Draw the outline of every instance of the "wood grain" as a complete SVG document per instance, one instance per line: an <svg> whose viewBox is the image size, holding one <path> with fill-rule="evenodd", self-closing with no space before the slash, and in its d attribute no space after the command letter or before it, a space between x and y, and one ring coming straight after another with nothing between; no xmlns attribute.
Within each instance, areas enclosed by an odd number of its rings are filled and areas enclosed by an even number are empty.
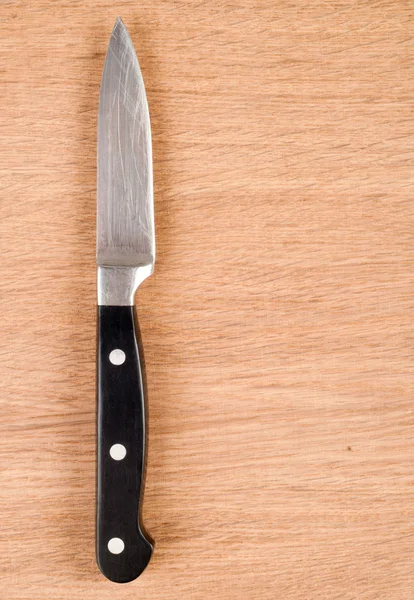
<svg viewBox="0 0 414 600"><path fill-rule="evenodd" d="M1 255L0 438L1 600L173 600L238 599L276 600L410 600L414 598L413 390L413 262L413 49L414 6L409 0L310 2L303 0L156 0L128 1L2 0L1 7L0 249ZM155 273L136 296L146 357L150 413L145 523L157 543L154 557L143 577L128 586L115 586L99 575L94 559L95 445L95 268L96 119L100 77L109 36L117 13L123 17L136 47L146 82L152 118L158 260Z"/></svg>

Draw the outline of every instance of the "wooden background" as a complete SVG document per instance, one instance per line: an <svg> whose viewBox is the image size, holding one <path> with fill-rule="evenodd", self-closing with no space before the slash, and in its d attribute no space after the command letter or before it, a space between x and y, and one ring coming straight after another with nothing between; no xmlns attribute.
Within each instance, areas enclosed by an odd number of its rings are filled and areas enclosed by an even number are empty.
<svg viewBox="0 0 414 600"><path fill-rule="evenodd" d="M0 530L0 599L5 600L245 600L413 600L414 594L413 392L414 388L413 177L414 7L411 1L148 0L130 1L1 0L0 247L1 344L0 349ZM134 583L119 587L100 576L94 559L95 465L95 257L96 126L99 85L108 40L117 14L122 15L134 42L146 82L153 127L156 225L158 257L155 274L140 290L137 301L146 356L149 397L149 451L144 520L157 545L149 569Z"/></svg>

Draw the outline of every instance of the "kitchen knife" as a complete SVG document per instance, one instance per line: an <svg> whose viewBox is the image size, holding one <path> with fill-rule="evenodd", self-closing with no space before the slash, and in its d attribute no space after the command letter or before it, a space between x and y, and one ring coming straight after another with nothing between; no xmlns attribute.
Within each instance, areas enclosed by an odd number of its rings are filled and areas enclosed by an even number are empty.
<svg viewBox="0 0 414 600"><path fill-rule="evenodd" d="M128 582L138 577L149 563L153 548L141 522L141 509L145 455L145 402L134 312L134 295L138 286L153 272L155 257L151 137L149 114L144 85L138 61L131 40L122 20L118 18L113 29L105 61L101 84L98 117L97 237L98 338L97 349L97 561L100 569L107 578L118 583Z"/></svg>

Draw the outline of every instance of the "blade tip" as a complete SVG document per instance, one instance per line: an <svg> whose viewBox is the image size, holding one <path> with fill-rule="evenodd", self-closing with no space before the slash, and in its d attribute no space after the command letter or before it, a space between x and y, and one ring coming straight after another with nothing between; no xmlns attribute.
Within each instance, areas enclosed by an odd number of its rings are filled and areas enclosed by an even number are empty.
<svg viewBox="0 0 414 600"><path fill-rule="evenodd" d="M118 15L115 22L113 29L113 33L114 32L119 28L126 29L125 25L121 17Z"/></svg>

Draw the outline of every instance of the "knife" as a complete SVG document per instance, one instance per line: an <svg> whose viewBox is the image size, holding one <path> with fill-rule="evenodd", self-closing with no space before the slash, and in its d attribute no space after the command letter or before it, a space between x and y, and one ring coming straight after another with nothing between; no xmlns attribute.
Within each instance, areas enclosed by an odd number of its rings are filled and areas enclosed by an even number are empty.
<svg viewBox="0 0 414 600"><path fill-rule="evenodd" d="M97 352L97 521L96 550L98 567L109 580L120 583L132 581L140 575L150 561L153 546L141 523L141 509L145 460L145 402L137 335L138 330L134 313L134 296L138 287L153 271L155 256L151 136L148 106L141 70L130 37L122 21L119 17L113 29L105 61L100 91L98 118L97 235L97 282L98 304L97 327L98 331Z"/></svg>

